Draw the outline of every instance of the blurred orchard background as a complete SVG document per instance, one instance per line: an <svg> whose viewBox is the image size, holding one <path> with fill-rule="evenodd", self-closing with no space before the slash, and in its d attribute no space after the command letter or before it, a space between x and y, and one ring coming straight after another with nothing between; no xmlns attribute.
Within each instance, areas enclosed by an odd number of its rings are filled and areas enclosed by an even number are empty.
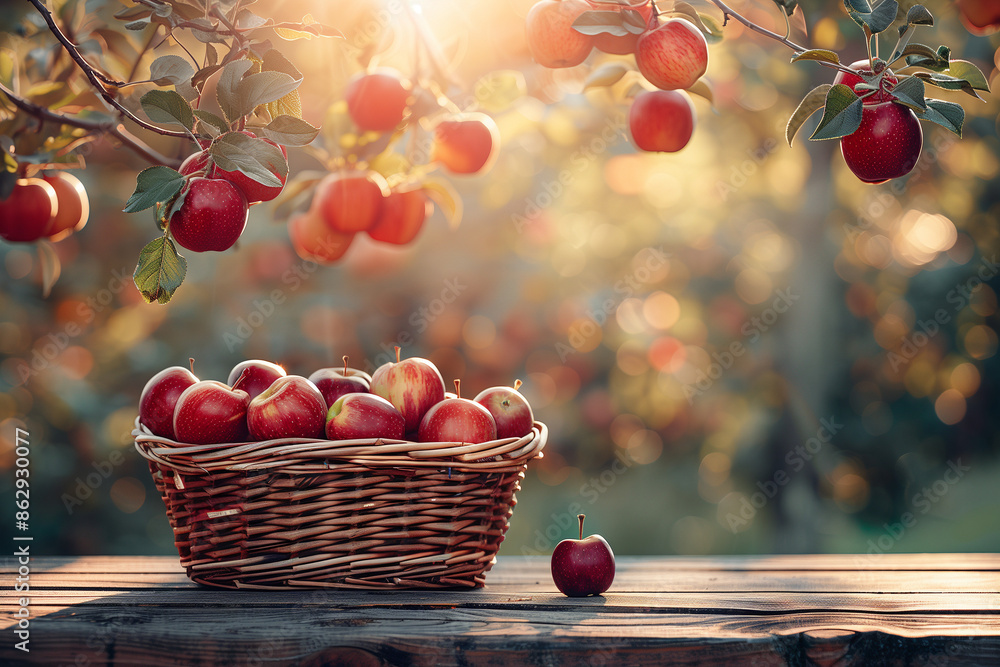
<svg viewBox="0 0 1000 667"><path fill-rule="evenodd" d="M453 231L438 210L412 245L397 249L359 237L339 265L316 268L295 256L284 224L289 211L256 205L237 248L222 254L188 254L188 278L168 305L145 304L130 279L138 252L155 233L151 215L121 213L144 161L104 140L84 150L92 214L87 228L55 246L64 268L48 299L41 296L41 269L31 246L0 244L0 490L13 497L14 425L30 431L32 519L36 553L169 554L174 550L163 506L130 437L140 390L153 373L195 357L198 376L222 380L238 360L264 357L304 376L349 354L353 366L373 370L400 343L406 356L426 356L470 392L520 379L538 417L551 428L545 457L531 464L502 554L545 553L574 531L572 516L581 511L621 554L1000 551L1000 435L997 285L1000 199L999 102L943 93L968 111L963 140L926 123L922 160L907 177L878 186L863 185L846 169L835 142L784 142L784 124L804 93L833 76L815 63L789 64L790 51L731 23L709 53L715 105L695 96L698 123L691 144L678 154L640 154L630 145L620 87L582 89L590 71L616 57L595 53L581 67L548 71L531 63L523 23L532 1L410 0L454 69L453 100L495 116L503 141L498 160L489 174L452 179L465 204L464 221ZM299 20L305 12L343 31L346 40L301 40L281 45L304 74L304 118L320 126L351 75L372 61L412 74L414 29L400 1L261 0L253 10L279 20ZM997 85L1000 38L971 36L949 0L926 1L938 22L919 41L948 44ZM864 40L838 2L802 1L809 33L792 32L798 42L839 51L845 63L864 56ZM27 3L6 3L1 40L10 48L56 48ZM114 50L138 52L140 38L112 18L120 2L89 0L79 35L108 41L95 27L117 33ZM771 2L743 0L732 5L762 25L785 31ZM185 141L142 134L159 152L180 158L192 151ZM291 172L321 168L306 152L292 149Z"/></svg>

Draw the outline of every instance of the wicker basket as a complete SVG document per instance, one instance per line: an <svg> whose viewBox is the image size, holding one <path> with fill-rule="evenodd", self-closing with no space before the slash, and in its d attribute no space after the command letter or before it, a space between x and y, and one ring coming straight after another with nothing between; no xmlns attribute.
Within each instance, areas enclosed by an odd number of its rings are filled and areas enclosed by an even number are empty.
<svg viewBox="0 0 1000 667"><path fill-rule="evenodd" d="M156 486L164 501L182 564L191 580L214 587L277 590L330 587L376 589L481 587L505 534L528 461L542 452L548 429L538 421L528 436L476 444L414 442L376 439L339 441L295 439L221 445L185 445L155 435L137 422L133 433L137 450L148 461Z"/></svg>

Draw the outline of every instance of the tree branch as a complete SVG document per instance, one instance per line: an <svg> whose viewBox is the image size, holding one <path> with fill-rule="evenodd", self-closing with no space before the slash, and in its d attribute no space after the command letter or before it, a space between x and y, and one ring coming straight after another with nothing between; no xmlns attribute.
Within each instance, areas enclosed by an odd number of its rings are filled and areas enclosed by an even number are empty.
<svg viewBox="0 0 1000 667"><path fill-rule="evenodd" d="M777 41L788 47L797 53L805 52L809 49L794 42L787 38L769 30L751 21L737 12L727 5L721 0L709 0L723 12L723 27L731 17L753 31ZM851 72L850 68L825 61L814 61L824 66L846 72Z"/></svg>
<svg viewBox="0 0 1000 667"><path fill-rule="evenodd" d="M127 131L122 124L112 121L95 121L79 119L52 111L46 107L38 105L18 96L0 82L0 91L19 109L30 115L43 121L48 121L82 129L95 133L108 134L112 135L131 150L151 163L172 167L178 166L179 161L164 156Z"/></svg>
<svg viewBox="0 0 1000 667"><path fill-rule="evenodd" d="M51 13L44 5L41 0L28 0L42 16L49 29L62 45L70 56L85 74L92 85L106 102L119 112L119 114L146 129L162 135L180 138L188 138L187 133L178 131L166 130L141 119L119 102L105 87L96 71L83 57L77 48L66 36L55 22Z"/></svg>

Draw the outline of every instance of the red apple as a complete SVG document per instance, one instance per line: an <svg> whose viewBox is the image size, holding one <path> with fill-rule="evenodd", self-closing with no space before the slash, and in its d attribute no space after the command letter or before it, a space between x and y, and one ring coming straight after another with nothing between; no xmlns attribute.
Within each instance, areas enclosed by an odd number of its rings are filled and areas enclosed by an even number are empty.
<svg viewBox="0 0 1000 667"><path fill-rule="evenodd" d="M1000 3L995 0L956 0L955 4L960 11L962 22L971 33L977 35L988 35L1000 29Z"/></svg>
<svg viewBox="0 0 1000 667"><path fill-rule="evenodd" d="M58 211L58 197L55 189L41 178L17 179L12 192L6 199L0 200L0 237L11 242L33 242L49 234Z"/></svg>
<svg viewBox="0 0 1000 667"><path fill-rule="evenodd" d="M863 104L870 105L895 99L887 92L898 83L898 78L889 70L882 78L879 90L864 99ZM871 91L855 90L855 85L866 82L862 76L838 71L833 81L833 85L840 84L848 85L859 96ZM870 60L864 59L850 64L849 68L868 76L872 76Z"/></svg>
<svg viewBox="0 0 1000 667"><path fill-rule="evenodd" d="M570 597L582 597L602 594L612 585L615 572L615 563L613 551L605 539L597 534L583 538L583 526L585 515L579 513L579 539L565 539L555 546L551 559L551 571L554 583L561 592Z"/></svg>
<svg viewBox="0 0 1000 667"><path fill-rule="evenodd" d="M214 166L210 161L210 154L206 151L199 151L188 156L181 164L178 170L182 175L190 175L197 174L203 176L209 176Z"/></svg>
<svg viewBox="0 0 1000 667"><path fill-rule="evenodd" d="M250 400L247 392L233 389L220 381L198 381L183 391L177 400L173 417L173 428L178 442L194 444L209 444L245 442L247 438L247 410Z"/></svg>
<svg viewBox="0 0 1000 667"><path fill-rule="evenodd" d="M646 151L675 152L684 148L691 138L695 125L694 107L686 91L667 91L659 90L641 93L635 97L629 113L629 125L634 145L640 149Z"/></svg>
<svg viewBox="0 0 1000 667"><path fill-rule="evenodd" d="M402 122L410 93L409 86L403 82L397 72L388 70L359 75L352 78L344 91L349 114L357 127L363 131L387 132L393 130Z"/></svg>
<svg viewBox="0 0 1000 667"><path fill-rule="evenodd" d="M688 89L706 72L708 61L707 41L701 31L686 19L674 18L666 21L661 25L642 34L637 42L635 56L638 69L649 82L663 90Z"/></svg>
<svg viewBox="0 0 1000 667"><path fill-rule="evenodd" d="M327 411L327 407L322 395L313 383L301 376L289 375L276 380L265 390L250 402L247 414L247 422L251 436L257 440L269 440L283 438L322 438Z"/></svg>
<svg viewBox="0 0 1000 667"><path fill-rule="evenodd" d="M278 378L286 376L285 370L280 366L271 362L262 360L248 360L239 363L232 369L226 382L234 389L240 389L247 392L252 400L268 388Z"/></svg>
<svg viewBox="0 0 1000 667"><path fill-rule="evenodd" d="M430 161L439 163L448 171L455 174L474 174L489 170L496 157L500 142L499 131L495 122L490 116L477 112L471 112L450 117L439 122L435 128Z"/></svg>
<svg viewBox="0 0 1000 667"><path fill-rule="evenodd" d="M379 367L372 375L371 392L389 401L405 417L405 432L409 433L418 429L425 414L434 405L444 399L445 387L442 376L434 364L423 358L414 357L400 360L400 347L396 346L396 362L388 362Z"/></svg>
<svg viewBox="0 0 1000 667"><path fill-rule="evenodd" d="M331 230L324 220L316 211L310 211L293 215L288 222L289 237L296 252L300 258L327 266L342 258L353 242L355 233L341 233Z"/></svg>
<svg viewBox="0 0 1000 667"><path fill-rule="evenodd" d="M47 183L52 186L56 193L58 202L58 209L52 220L51 226L46 234L53 242L57 242L80 230L87 224L89 217L89 199L86 189L80 180L72 174L64 171L57 171L44 174L42 178Z"/></svg>
<svg viewBox="0 0 1000 667"><path fill-rule="evenodd" d="M384 200L389 195L389 188L384 178L375 171L356 172L333 172L324 177L317 186L312 205L311 211L323 218L332 231L345 234L363 231L373 226L380 215Z"/></svg>
<svg viewBox="0 0 1000 667"><path fill-rule="evenodd" d="M456 380L456 398L446 398L432 406L424 416L419 425L418 438L419 442L446 442L479 443L497 440L497 426L489 410L477 402L461 398L460 391L460 382Z"/></svg>
<svg viewBox="0 0 1000 667"><path fill-rule="evenodd" d="M343 368L326 368L320 369L311 374L308 378L320 391L327 405L332 406L342 396L352 393L370 393L371 376L362 371L348 368L348 356L343 357L344 364Z"/></svg>
<svg viewBox="0 0 1000 667"><path fill-rule="evenodd" d="M417 236L426 218L433 212L433 206L421 187L407 190L392 190L384 202L380 216L373 226L366 232L375 240L398 245L409 244Z"/></svg>
<svg viewBox="0 0 1000 667"><path fill-rule="evenodd" d="M248 207L246 199L240 190L227 180L193 177L187 183L183 203L171 215L169 225L170 234L179 245L194 252L223 251L233 246L244 230L248 219Z"/></svg>
<svg viewBox="0 0 1000 667"><path fill-rule="evenodd" d="M911 171L919 158L922 145L922 131L918 120L912 110L893 101L863 106L861 126L854 133L841 139L842 154L849 168L862 181L875 184L903 176Z"/></svg>
<svg viewBox="0 0 1000 667"><path fill-rule="evenodd" d="M495 421L497 438L501 439L514 437L519 438L531 432L534 421L533 412L528 402L517 390L521 384L520 380L516 380L513 388L502 386L493 387L482 391L473 400L487 409Z"/></svg>
<svg viewBox="0 0 1000 667"><path fill-rule="evenodd" d="M613 35L609 33L601 33L593 36L593 46L604 53L618 55L627 55L635 53L639 34L629 32L625 35ZM638 6L626 7L615 2L602 2L591 0L591 4L594 10L601 11L622 11L629 9L636 11L644 23L648 25L652 12L652 7L649 3Z"/></svg>
<svg viewBox="0 0 1000 667"><path fill-rule="evenodd" d="M177 440L173 424L175 408L180 396L186 389L199 381L192 371L181 366L173 366L160 371L147 382L140 396L139 405L140 422L155 434L173 440Z"/></svg>
<svg viewBox="0 0 1000 667"><path fill-rule="evenodd" d="M403 439L405 420L402 414L388 401L382 397L366 393L352 393L342 396L332 404L327 414L326 435L329 440L361 439L368 438Z"/></svg>
<svg viewBox="0 0 1000 667"><path fill-rule="evenodd" d="M590 53L593 43L592 37L578 32L572 27L575 20L582 14L592 8L585 0L543 0L534 5L526 16L526 27L528 46L535 61L544 67L553 68L571 67L582 63Z"/></svg>

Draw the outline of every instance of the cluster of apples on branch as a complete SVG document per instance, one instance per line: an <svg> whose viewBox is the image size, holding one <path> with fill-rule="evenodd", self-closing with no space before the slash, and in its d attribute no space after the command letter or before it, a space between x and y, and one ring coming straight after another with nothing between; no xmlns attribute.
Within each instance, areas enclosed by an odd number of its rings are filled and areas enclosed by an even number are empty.
<svg viewBox="0 0 1000 667"><path fill-rule="evenodd" d="M139 421L155 435L186 444L219 444L294 438L341 440L376 439L400 441L478 443L526 436L533 430L534 418L530 405L519 391L520 381L512 387L498 386L485 389L472 400L460 396L460 381L455 381L456 393L446 392L442 376L431 361L417 357L400 359L397 346L397 360L380 366L372 375L348 367L347 356L342 368L322 368L307 377L287 374L281 366L265 360L248 360L235 365L225 382L198 379L192 369L176 366L162 370L147 381L139 400Z"/></svg>
<svg viewBox="0 0 1000 667"><path fill-rule="evenodd" d="M978 91L990 91L987 79L974 63L953 58L948 46L931 47L911 40L918 27L935 25L931 13L922 5L912 4L904 12L896 0L843 0L845 13L863 30L868 58L847 65L835 51L804 47L781 35L752 22L720 0L705 0L711 8L722 12L721 21L681 0L540 0L526 16L527 41L537 63L551 68L576 66L584 62L594 48L612 55L633 54L641 83L632 87L629 123L634 145L645 151L675 152L688 145L695 124L694 109L685 89L711 98L711 89L702 78L708 66L708 41L722 38L722 28L732 20L793 50L792 62L810 61L837 71L831 84L822 84L807 94L788 121L785 134L789 145L802 125L819 109L824 113L810 140L839 140L846 165L862 182L875 184L907 175L918 162L924 139L919 120L937 124L961 137L966 112L958 103L925 97L926 87L963 92L981 101ZM1000 22L1000 13L975 0L963 0L959 4L964 22L975 32L989 31ZM594 71L588 84L612 86L632 70L626 63L619 61ZM895 24L896 44L880 58L879 37ZM798 8L797 0L773 0L786 21Z"/></svg>
<svg viewBox="0 0 1000 667"><path fill-rule="evenodd" d="M392 68L378 68L357 73L347 84L343 98L332 106L325 121L327 145L310 147L310 152L328 168L325 174L306 172L294 181L289 198L296 209L286 223L293 246L301 258L328 265L342 258L359 232L376 241L399 246L410 244L418 235L437 201L454 225L461 217L460 199L448 181L428 176L437 166L450 175L473 175L487 172L495 160L501 141L496 123L489 115L476 111L462 111L429 81L411 81ZM413 150L416 140L426 132L427 150ZM393 148L408 136L407 149L399 153Z"/></svg>
<svg viewBox="0 0 1000 667"><path fill-rule="evenodd" d="M61 170L43 172L36 177L20 178L15 181L9 195L0 201L0 237L9 242L29 243L44 239L57 242L82 229L89 219L89 200L85 187L76 176Z"/></svg>

